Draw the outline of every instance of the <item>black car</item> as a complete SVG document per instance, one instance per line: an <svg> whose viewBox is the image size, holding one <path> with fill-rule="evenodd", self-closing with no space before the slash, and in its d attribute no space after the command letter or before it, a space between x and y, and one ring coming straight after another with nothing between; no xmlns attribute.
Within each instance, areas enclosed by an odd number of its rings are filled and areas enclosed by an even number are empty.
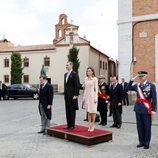
<svg viewBox="0 0 158 158"><path fill-rule="evenodd" d="M21 98L29 98L38 99L39 97L38 89L34 88L32 85L28 84L13 84L9 86L8 86L6 95L6 99L12 98L16 99Z"/></svg>

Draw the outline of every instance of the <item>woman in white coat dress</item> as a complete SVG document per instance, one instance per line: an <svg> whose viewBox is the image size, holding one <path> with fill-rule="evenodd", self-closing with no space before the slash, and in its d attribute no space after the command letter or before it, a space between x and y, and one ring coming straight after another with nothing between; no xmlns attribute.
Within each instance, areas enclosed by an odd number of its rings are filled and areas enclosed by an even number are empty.
<svg viewBox="0 0 158 158"><path fill-rule="evenodd" d="M83 104L83 108L87 111L88 115L88 121L89 125L87 126L89 126L88 131L92 132L93 130L94 132L95 125L95 121L97 110L98 94L98 80L95 76L95 72L93 68L92 67L88 67L86 73L87 76L84 81L85 91L84 89Z"/></svg>

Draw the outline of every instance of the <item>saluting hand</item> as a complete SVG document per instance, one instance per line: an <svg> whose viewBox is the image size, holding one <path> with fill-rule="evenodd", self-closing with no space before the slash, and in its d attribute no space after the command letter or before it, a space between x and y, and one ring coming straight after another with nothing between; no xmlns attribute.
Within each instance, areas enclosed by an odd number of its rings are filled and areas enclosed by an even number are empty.
<svg viewBox="0 0 158 158"><path fill-rule="evenodd" d="M130 80L135 81L137 79L138 75L135 76Z"/></svg>

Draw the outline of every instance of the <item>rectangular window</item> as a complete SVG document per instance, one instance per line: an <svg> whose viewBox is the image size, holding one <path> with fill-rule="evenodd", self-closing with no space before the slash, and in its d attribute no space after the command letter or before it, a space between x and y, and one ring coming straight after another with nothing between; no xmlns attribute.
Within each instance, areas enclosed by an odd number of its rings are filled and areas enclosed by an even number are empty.
<svg viewBox="0 0 158 158"><path fill-rule="evenodd" d="M9 83L9 75L4 75L4 81L5 83Z"/></svg>
<svg viewBox="0 0 158 158"><path fill-rule="evenodd" d="M24 58L24 67L29 67L29 58Z"/></svg>
<svg viewBox="0 0 158 158"><path fill-rule="evenodd" d="M49 57L45 57L44 60L44 66L50 66L50 58Z"/></svg>
<svg viewBox="0 0 158 158"><path fill-rule="evenodd" d="M107 61L105 64L105 70L107 70Z"/></svg>
<svg viewBox="0 0 158 158"><path fill-rule="evenodd" d="M4 67L9 67L9 59L5 58L7 59L4 59Z"/></svg>
<svg viewBox="0 0 158 158"><path fill-rule="evenodd" d="M102 60L100 60L100 70L102 67Z"/></svg>
<svg viewBox="0 0 158 158"><path fill-rule="evenodd" d="M23 82L25 83L29 83L29 75L24 75L24 81Z"/></svg>

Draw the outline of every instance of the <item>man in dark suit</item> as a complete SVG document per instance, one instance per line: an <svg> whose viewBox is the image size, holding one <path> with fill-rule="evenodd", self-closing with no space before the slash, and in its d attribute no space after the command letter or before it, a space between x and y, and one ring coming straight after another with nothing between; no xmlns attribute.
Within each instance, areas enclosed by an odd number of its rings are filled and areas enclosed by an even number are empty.
<svg viewBox="0 0 158 158"><path fill-rule="evenodd" d="M122 86L122 90L123 94L122 95L122 99L123 105L127 105L128 106L129 105L128 92L126 89L128 83L124 81L126 80L124 78L120 79L122 80L121 84Z"/></svg>
<svg viewBox="0 0 158 158"><path fill-rule="evenodd" d="M0 101L2 97L4 101L5 99L5 95L7 91L7 86L3 83L2 82L1 80L0 83Z"/></svg>
<svg viewBox="0 0 158 158"><path fill-rule="evenodd" d="M71 62L67 62L66 67L66 68L68 71L69 72L65 73L64 78L64 91L65 103L66 115L67 123L67 127L65 127L65 129L69 129L73 130L75 128L75 124L76 110L78 110L78 99L80 84L78 74L74 71L73 70L73 63Z"/></svg>
<svg viewBox="0 0 158 158"><path fill-rule="evenodd" d="M152 114L156 113L157 109L157 97L155 85L150 82L147 80L148 74L146 71L139 71L137 76L130 80L129 84L127 86L127 90L135 91L137 94L137 98L135 103L134 110L136 114L137 131L138 131L139 144L137 145L138 149L140 147L144 147L144 149L149 149L150 142L151 138L151 124L152 124L151 120ZM139 79L137 83L133 85L133 82L137 80L135 79Z"/></svg>
<svg viewBox="0 0 158 158"><path fill-rule="evenodd" d="M105 78L102 74L99 78L98 91L98 109L97 109L100 113L101 118L101 122L98 124L103 126L107 125L107 111L108 111L107 107L109 96L109 87L105 82Z"/></svg>
<svg viewBox="0 0 158 158"><path fill-rule="evenodd" d="M112 127L121 128L122 120L122 115L121 117L122 113L122 87L118 82L118 80L116 76L114 76L113 79L113 86L110 93L110 103L112 106L113 118L113 122L114 122L112 126L109 127Z"/></svg>
<svg viewBox="0 0 158 158"><path fill-rule="evenodd" d="M113 78L114 77L110 76L110 81L108 85L109 87L109 92L111 92L113 87ZM109 105L109 117L112 116L112 105L110 103L110 101L108 105Z"/></svg>
<svg viewBox="0 0 158 158"><path fill-rule="evenodd" d="M40 84L39 100L39 110L41 117L41 131L37 132L40 134L41 133L46 134L46 131L49 126L50 126L51 114L52 107L53 97L53 86L48 83L47 81L47 77L45 75L41 75L40 77L40 81L41 85Z"/></svg>

